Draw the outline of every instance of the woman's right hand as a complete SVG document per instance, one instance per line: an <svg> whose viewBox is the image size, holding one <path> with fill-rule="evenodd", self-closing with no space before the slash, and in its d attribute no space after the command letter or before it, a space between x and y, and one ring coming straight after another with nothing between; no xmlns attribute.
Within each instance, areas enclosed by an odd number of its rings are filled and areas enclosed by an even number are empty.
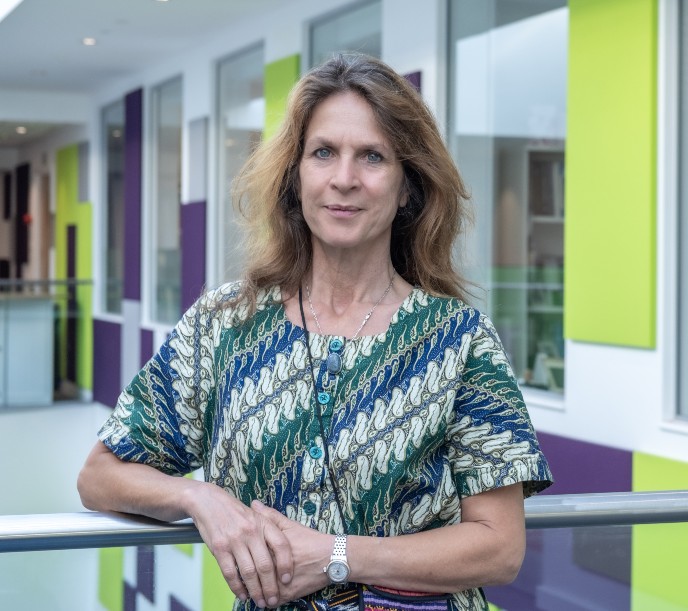
<svg viewBox="0 0 688 611"><path fill-rule="evenodd" d="M215 557L229 586L236 596L244 600L251 597L259 607L277 604L281 584L289 583L294 573L292 550L286 537L278 527L266 517L246 506L216 485L192 479L167 475L148 465L120 460L99 440L89 455L79 475L78 487L84 507L97 511L114 511L147 516L164 521L175 521L189 517L193 519L203 539Z"/></svg>
<svg viewBox="0 0 688 611"><path fill-rule="evenodd" d="M243 504L215 484L195 481L193 486L186 487L184 503L190 516L194 521L204 541L216 559L226 581L235 595L243 601L249 597L260 607L277 606L281 583L286 585L291 581L294 569L291 548L286 536L271 520Z"/></svg>

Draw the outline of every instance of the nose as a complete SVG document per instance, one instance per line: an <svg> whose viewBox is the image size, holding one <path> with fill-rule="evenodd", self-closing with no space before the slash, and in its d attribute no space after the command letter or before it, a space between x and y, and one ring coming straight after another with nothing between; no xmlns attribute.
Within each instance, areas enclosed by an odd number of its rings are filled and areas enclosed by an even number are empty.
<svg viewBox="0 0 688 611"><path fill-rule="evenodd" d="M331 179L331 186L336 189L343 192L351 190L359 186L359 178L355 160L351 157L347 156L340 156L333 168L333 173Z"/></svg>

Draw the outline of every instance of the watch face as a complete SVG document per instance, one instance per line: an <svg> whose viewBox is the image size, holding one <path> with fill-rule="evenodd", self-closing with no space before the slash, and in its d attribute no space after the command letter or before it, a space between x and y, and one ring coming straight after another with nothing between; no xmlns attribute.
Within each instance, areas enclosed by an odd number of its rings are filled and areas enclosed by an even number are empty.
<svg viewBox="0 0 688 611"><path fill-rule="evenodd" d="M327 568L327 572L328 576L332 582L337 583L343 583L347 580L349 573L349 568L347 564L343 562L339 561L331 561Z"/></svg>

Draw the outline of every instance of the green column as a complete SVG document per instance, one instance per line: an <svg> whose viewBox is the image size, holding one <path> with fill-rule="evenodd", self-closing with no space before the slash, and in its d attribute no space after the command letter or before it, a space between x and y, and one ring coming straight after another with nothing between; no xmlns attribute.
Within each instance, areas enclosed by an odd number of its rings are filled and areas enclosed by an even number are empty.
<svg viewBox="0 0 688 611"><path fill-rule="evenodd" d="M656 292L656 246L657 0L570 0L569 67L567 110L565 268L565 333L568 338L581 341L649 348L655 346Z"/></svg>
<svg viewBox="0 0 688 611"><path fill-rule="evenodd" d="M296 54L270 63L265 66L265 82L264 86L266 110L264 136L266 140L273 135L279 126L284 116L288 93L300 77L300 55Z"/></svg>

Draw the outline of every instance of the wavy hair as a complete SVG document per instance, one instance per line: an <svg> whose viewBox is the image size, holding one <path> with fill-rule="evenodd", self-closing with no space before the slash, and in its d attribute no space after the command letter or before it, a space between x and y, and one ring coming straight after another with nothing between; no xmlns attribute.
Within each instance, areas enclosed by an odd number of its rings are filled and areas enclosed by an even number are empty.
<svg viewBox="0 0 688 611"><path fill-rule="evenodd" d="M359 54L340 54L308 72L293 88L288 99L286 115L279 131L270 139L262 143L247 160L234 185L234 202L243 217L246 230L245 250L247 257L243 284L234 302L245 301L250 311L254 310L258 291L279 285L284 294L294 294L311 265L312 249L310 231L303 216L299 196L299 165L302 157L306 129L317 105L331 95L353 91L368 102L380 127L402 164L407 205L401 209L393 221L390 252L394 268L407 282L437 296L453 296L466 300L468 283L459 275L452 261L452 246L468 219L467 206L468 194L457 169L441 137L433 116L414 87L381 60Z"/></svg>

